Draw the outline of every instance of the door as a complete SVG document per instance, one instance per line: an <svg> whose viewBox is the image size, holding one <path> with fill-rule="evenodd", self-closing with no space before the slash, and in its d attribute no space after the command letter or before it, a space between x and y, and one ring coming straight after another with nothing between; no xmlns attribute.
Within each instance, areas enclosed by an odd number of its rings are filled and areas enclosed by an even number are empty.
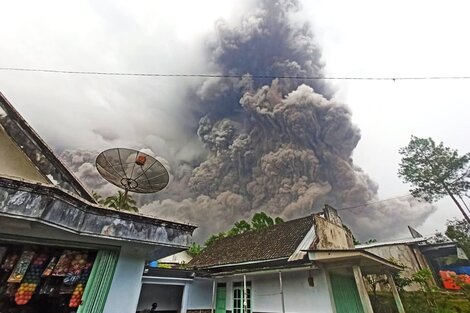
<svg viewBox="0 0 470 313"><path fill-rule="evenodd" d="M219 283L217 284L216 297L216 308L215 313L225 313L226 311L226 284L224 283Z"/></svg>
<svg viewBox="0 0 470 313"><path fill-rule="evenodd" d="M353 275L330 273L330 277L331 285L333 293L333 297L336 309L336 313L364 313L364 312L355 280Z"/></svg>

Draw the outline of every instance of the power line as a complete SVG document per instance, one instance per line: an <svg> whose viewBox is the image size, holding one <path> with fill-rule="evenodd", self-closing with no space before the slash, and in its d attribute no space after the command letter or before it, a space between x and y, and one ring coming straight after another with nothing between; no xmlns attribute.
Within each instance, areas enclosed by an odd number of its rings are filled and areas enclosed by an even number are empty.
<svg viewBox="0 0 470 313"><path fill-rule="evenodd" d="M412 195L410 194L406 194L408 195L405 195L389 198L377 201L370 202L357 205L343 208L337 209L337 211L350 210L364 207L366 206L375 204L389 201L403 198L412 197Z"/></svg>
<svg viewBox="0 0 470 313"><path fill-rule="evenodd" d="M437 76L391 77L366 77L330 76L289 76L283 75L279 76L269 75L234 74L227 75L221 74L202 74L192 73L185 74L171 73L148 73L126 72L113 72L91 71L61 70L50 69L30 68L0 67L0 71L34 72L61 74L90 75L113 76L129 76L152 77L164 77L197 78L240 78L249 77L255 79L292 79L315 80L366 80L387 81L410 80L466 80L470 79L470 76Z"/></svg>

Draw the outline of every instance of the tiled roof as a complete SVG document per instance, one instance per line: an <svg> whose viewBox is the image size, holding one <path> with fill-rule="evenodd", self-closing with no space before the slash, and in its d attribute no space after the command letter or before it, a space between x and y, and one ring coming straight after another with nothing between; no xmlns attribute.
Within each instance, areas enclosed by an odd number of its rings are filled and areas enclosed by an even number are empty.
<svg viewBox="0 0 470 313"><path fill-rule="evenodd" d="M201 254L193 258L188 264L190 267L203 268L214 266L242 263L246 262L287 258L294 253L297 248L313 225L313 215L274 225L258 231L250 231L233 237L223 238L218 240L210 246L203 250Z"/></svg>

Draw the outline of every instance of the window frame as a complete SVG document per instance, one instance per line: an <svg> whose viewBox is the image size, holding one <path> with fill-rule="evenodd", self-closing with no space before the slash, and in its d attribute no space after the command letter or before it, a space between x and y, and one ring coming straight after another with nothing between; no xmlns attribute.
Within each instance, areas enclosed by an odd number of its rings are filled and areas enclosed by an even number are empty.
<svg viewBox="0 0 470 313"><path fill-rule="evenodd" d="M246 312L244 312L244 305L243 307L244 299L244 285L243 281L239 282L233 282L232 287L232 312L234 313L252 313L252 304L253 306L252 300L253 302L252 295L252 286L251 281L247 281L246 283L247 295L247 308ZM239 294L239 296L236 295Z"/></svg>

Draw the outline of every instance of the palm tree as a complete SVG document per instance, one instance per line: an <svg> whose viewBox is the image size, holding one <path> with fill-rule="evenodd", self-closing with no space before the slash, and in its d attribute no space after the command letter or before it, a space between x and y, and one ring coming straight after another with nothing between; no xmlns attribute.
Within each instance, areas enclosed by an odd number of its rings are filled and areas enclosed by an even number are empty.
<svg viewBox="0 0 470 313"><path fill-rule="evenodd" d="M92 196L94 199L98 204L102 204L103 205L105 200L100 194L93 190L92 191Z"/></svg>
<svg viewBox="0 0 470 313"><path fill-rule="evenodd" d="M134 205L136 205L136 201L132 198L132 196L126 194L119 190L117 195L106 197L103 202L103 205L112 208L119 210L124 210L129 211L138 212L138 208Z"/></svg>

